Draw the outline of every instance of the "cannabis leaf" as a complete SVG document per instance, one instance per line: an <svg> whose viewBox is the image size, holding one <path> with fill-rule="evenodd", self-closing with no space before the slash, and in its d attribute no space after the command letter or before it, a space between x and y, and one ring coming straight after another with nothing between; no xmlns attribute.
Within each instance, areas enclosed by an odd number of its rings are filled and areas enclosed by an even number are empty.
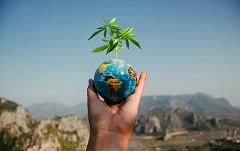
<svg viewBox="0 0 240 151"><path fill-rule="evenodd" d="M104 50L110 46L108 45L104 45L102 46L101 46L97 48L96 48L91 52L100 52Z"/></svg>
<svg viewBox="0 0 240 151"><path fill-rule="evenodd" d="M115 51L115 55L117 59L118 52L123 48L123 41L125 41L125 44L128 49L130 48L130 44L129 41L136 46L141 49L141 47L139 43L135 40L136 35L132 33L133 29L132 27L128 27L124 29L123 27L116 24L117 19L116 18L112 18L109 22L106 18L103 18L104 25L100 27L97 28L97 31L92 34L88 39L89 40L91 39L100 33L103 32L104 39L101 40L106 44L104 45L94 49L92 52L97 53L97 52L101 52L106 50L106 54L108 54L113 51Z"/></svg>

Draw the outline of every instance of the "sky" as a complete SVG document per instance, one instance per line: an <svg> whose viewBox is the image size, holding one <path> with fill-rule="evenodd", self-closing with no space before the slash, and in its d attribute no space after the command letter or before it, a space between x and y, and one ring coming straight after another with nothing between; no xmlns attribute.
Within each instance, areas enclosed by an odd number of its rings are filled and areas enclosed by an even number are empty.
<svg viewBox="0 0 240 151"><path fill-rule="evenodd" d="M118 57L133 65L138 74L145 69L148 73L144 95L164 95L191 94L201 92L209 94L215 97L225 97L234 105L240 105L240 2L236 0L203 0L199 1L185 0L180 1L176 0L131 0L114 1L106 0L97 1L69 0L0 0L0 96L11 99L23 105L28 105L36 103L53 102L71 105L81 102L86 101L86 89L89 78L93 78L96 69L101 63L114 57L114 54L94 54L90 51L102 44L99 40L101 35L89 41L87 40L97 27L103 24L102 18L117 18L117 23L125 27L130 26L134 27L133 33L137 35L136 40L142 45L142 51L132 45L130 50L123 49Z"/></svg>

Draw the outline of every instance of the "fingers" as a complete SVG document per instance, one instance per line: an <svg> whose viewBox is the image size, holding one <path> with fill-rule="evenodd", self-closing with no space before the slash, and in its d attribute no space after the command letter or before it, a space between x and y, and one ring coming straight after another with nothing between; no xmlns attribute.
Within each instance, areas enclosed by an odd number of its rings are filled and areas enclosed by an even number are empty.
<svg viewBox="0 0 240 151"><path fill-rule="evenodd" d="M87 93L88 101L97 100L99 99L99 97L95 90L93 80L91 79L89 79L89 85L87 89Z"/></svg>
<svg viewBox="0 0 240 151"><path fill-rule="evenodd" d="M139 80L138 81L137 87L135 89L134 94L138 96L140 98L143 92L144 88L144 84L147 76L147 72L145 71L143 71L140 76Z"/></svg>
<svg viewBox="0 0 240 151"><path fill-rule="evenodd" d="M135 89L134 94L133 94L127 98L127 100L121 104L121 108L120 106L122 112L121 113L124 117L128 117L130 119L135 119L135 118L137 115L139 105L141 96L143 92L144 87L144 83L146 79L146 73L147 75L146 71L145 71L141 73L137 86Z"/></svg>

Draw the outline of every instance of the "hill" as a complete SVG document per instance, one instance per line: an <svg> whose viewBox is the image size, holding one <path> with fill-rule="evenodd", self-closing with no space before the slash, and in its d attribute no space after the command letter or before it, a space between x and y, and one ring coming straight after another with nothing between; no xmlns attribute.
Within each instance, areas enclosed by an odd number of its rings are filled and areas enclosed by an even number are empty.
<svg viewBox="0 0 240 151"><path fill-rule="evenodd" d="M10 100L4 98L0 98L0 150L8 151L12 150L23 151L38 151L43 150L60 151L58 150L67 151L85 151L89 135L89 131L87 127L78 117L73 115L59 116L50 117L40 121L36 120L25 108Z"/></svg>
<svg viewBox="0 0 240 151"><path fill-rule="evenodd" d="M140 113L143 113L149 111L154 108L158 107L163 108L172 108L181 107L183 106L189 109L190 111L212 116L220 115L226 115L231 114L240 113L240 110L237 108L232 106L227 99L223 98L216 98L204 93L196 93L198 94L178 95L170 95L152 96L148 96L142 97L140 109Z"/></svg>
<svg viewBox="0 0 240 151"><path fill-rule="evenodd" d="M193 112L184 107L177 107L175 108L155 108L151 110L140 115L136 122L134 129L135 134L155 135L162 136L164 140L165 139L169 139L170 138L174 135L179 135L188 133L190 131L206 131L221 127L221 126L217 118L214 117L208 118L205 116L198 113Z"/></svg>

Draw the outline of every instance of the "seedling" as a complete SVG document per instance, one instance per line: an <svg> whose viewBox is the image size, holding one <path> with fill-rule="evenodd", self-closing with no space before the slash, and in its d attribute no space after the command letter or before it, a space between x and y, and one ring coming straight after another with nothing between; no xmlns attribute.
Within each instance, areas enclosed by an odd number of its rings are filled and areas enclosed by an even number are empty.
<svg viewBox="0 0 240 151"><path fill-rule="evenodd" d="M105 44L92 50L93 53L96 53L106 51L106 54L108 54L111 52L115 52L115 58L117 59L119 53L123 47L124 43L129 50L130 46L130 42L135 45L139 48L141 49L141 47L139 43L135 40L136 36L136 35L132 33L133 29L133 27L131 27L123 28L123 27L116 24L116 18L112 18L109 22L108 20L104 18L103 21L104 21L104 25L100 27L98 27L96 32L95 32L90 36L88 40L92 39L94 37L100 33L103 33L103 39L101 39L104 43Z"/></svg>
<svg viewBox="0 0 240 151"><path fill-rule="evenodd" d="M92 38L101 33L103 34L103 39L101 39L103 42L105 44L92 50L93 53L106 52L104 53L108 54L115 51L115 59L113 59L103 62L97 69L94 76L94 82L95 88L97 92L106 102L111 103L119 103L123 101L134 92L137 82L137 74L131 65L125 61L118 58L118 54L125 45L129 49L131 43L135 45L141 49L140 45L135 39L136 35L132 33L133 29L132 27L128 27L124 28L116 24L116 18L112 18L109 22L104 17L104 26L98 27L96 31L90 36L88 40L92 39Z"/></svg>

